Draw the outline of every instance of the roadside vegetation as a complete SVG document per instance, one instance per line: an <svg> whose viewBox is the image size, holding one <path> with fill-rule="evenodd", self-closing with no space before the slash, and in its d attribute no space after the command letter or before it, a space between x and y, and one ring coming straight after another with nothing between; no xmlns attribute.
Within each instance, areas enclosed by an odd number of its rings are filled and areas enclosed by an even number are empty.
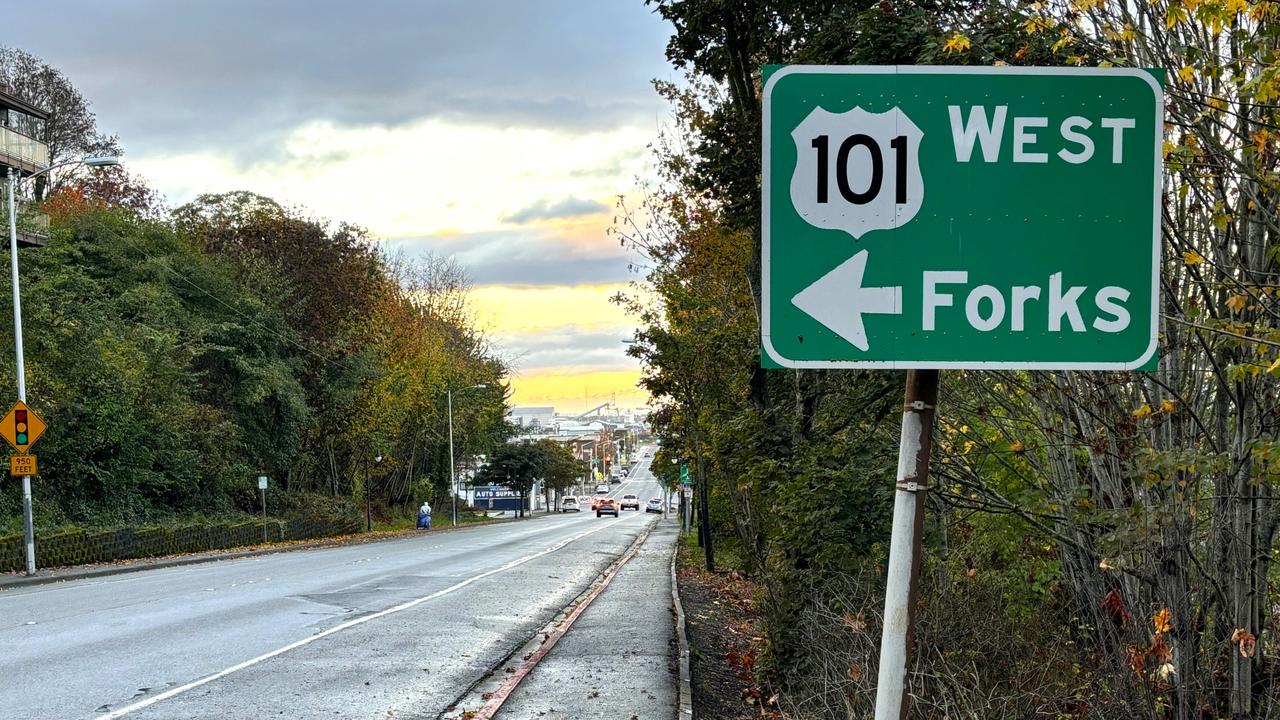
<svg viewBox="0 0 1280 720"><path fill-rule="evenodd" d="M672 482L672 460L687 463L709 492L710 535L701 540L707 569L741 571L757 585L766 644L752 671L779 696L769 709L791 718L862 718L872 711L903 377L893 372L763 370L759 355L761 66L775 63L1125 66L1166 69L1160 364L1156 373L944 372L911 691L915 717L1248 718L1273 716L1278 710L1276 550L1280 371L1277 135L1280 92L1280 5L1269 0L1078 0L1026 3L649 0L674 27L667 56L686 81L656 86L672 107L673 126L654 152L660 178L639 203L622 200L614 233L648 268L635 292L618 298L640 321L632 353L645 364L644 384L656 398L651 421L663 445L654 469Z"/></svg>
<svg viewBox="0 0 1280 720"><path fill-rule="evenodd" d="M410 517L425 498L438 507L450 498L446 389L487 385L454 408L455 447L460 458L488 451L507 438L505 365L471 318L466 270L445 257L387 257L360 227L324 219L245 191L203 196L172 210L142 180L116 169L56 174L36 189L53 221L48 247L20 251L28 400L50 427L35 449L41 473L34 483L37 527L140 525L230 517L260 512L257 476L269 476L268 511L274 515L362 515L366 501L385 518ZM20 50L0 49L0 87L55 113L45 129L55 163L91 152L118 152L120 141L99 136L88 103L61 73ZM21 489L8 481L0 489L0 531L21 532ZM0 385L15 388L12 342L0 343ZM12 314L0 313L0 337L12 338ZM7 272L0 293L11 292Z"/></svg>

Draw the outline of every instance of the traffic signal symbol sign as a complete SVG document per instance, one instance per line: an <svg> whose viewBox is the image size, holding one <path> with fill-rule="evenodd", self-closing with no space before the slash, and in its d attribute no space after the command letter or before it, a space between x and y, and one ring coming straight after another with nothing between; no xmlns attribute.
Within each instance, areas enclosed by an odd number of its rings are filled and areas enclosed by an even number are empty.
<svg viewBox="0 0 1280 720"><path fill-rule="evenodd" d="M36 442L47 427L37 414L23 403L18 401L0 423L0 433L9 444L21 453L27 452L28 448Z"/></svg>

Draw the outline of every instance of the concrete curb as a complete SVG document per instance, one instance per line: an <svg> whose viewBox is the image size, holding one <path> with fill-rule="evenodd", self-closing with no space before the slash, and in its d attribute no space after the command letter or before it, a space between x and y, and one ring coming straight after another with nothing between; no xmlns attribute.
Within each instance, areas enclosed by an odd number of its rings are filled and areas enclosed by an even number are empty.
<svg viewBox="0 0 1280 720"><path fill-rule="evenodd" d="M161 558L140 558L125 564L86 568L71 566L40 571L44 573L31 576L0 577L0 591L67 581L98 578L136 572L291 552L386 542L419 535L419 531L413 528L394 535L372 538L355 535L344 541L335 541L322 539L304 544L261 548L250 550ZM456 527L433 528L429 533L453 532L470 528L513 522L515 518L494 519L490 522L470 523ZM536 519L532 516L526 519Z"/></svg>
<svg viewBox="0 0 1280 720"><path fill-rule="evenodd" d="M691 682L690 649L687 637L685 615L679 594L676 567L678 554L682 540L682 535L677 535L670 563L672 596L674 608L679 658L679 688L678 697L679 701L678 716L680 720L693 717Z"/></svg>

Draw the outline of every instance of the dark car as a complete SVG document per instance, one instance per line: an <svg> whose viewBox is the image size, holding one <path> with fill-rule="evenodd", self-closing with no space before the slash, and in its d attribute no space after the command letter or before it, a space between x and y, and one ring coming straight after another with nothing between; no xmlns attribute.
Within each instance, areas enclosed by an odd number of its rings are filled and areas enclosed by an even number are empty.
<svg viewBox="0 0 1280 720"><path fill-rule="evenodd" d="M617 500L613 498L600 498L596 507L596 516L600 517L605 514L610 514L615 517L619 517L619 505Z"/></svg>

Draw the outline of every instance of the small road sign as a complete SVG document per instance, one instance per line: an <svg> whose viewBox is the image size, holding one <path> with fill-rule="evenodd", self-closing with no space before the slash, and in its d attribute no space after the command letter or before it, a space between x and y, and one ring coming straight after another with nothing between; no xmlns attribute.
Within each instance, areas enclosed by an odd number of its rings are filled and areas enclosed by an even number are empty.
<svg viewBox="0 0 1280 720"><path fill-rule="evenodd" d="M16 477L38 475L37 468L36 456L23 454L10 456L10 475Z"/></svg>
<svg viewBox="0 0 1280 720"><path fill-rule="evenodd" d="M693 484L689 474L687 465L681 463L680 470L680 484L683 486L690 486Z"/></svg>
<svg viewBox="0 0 1280 720"><path fill-rule="evenodd" d="M763 92L762 343L765 362L795 368L999 368L1119 370L1151 368L1156 351L1163 109L1162 71L1096 68L769 66Z"/></svg>
<svg viewBox="0 0 1280 720"><path fill-rule="evenodd" d="M258 482L258 487L260 490L264 490L268 488L268 478L265 476L260 476L257 478Z"/></svg>
<svg viewBox="0 0 1280 720"><path fill-rule="evenodd" d="M22 402L17 401L0 423L0 435L16 450L20 453L25 453L39 438L48 426L29 408Z"/></svg>

